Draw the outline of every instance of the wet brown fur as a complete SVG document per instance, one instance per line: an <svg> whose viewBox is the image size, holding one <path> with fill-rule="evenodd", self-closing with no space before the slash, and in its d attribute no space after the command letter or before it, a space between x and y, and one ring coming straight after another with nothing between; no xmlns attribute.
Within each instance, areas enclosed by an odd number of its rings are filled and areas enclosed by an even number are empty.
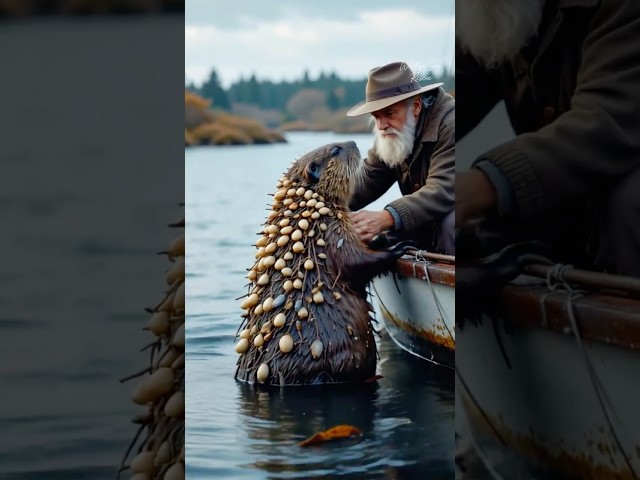
<svg viewBox="0 0 640 480"><path fill-rule="evenodd" d="M303 187L316 193L332 212L315 220L308 218L310 225L302 239L306 248L286 264L294 269L294 276L286 277L272 266L258 273L257 278L266 271L270 276L270 284L258 288L254 280L249 286L249 293L258 292L260 299L258 306L268 297L277 298L285 281L295 279L296 272L303 271L304 277L302 290L292 289L287 295L287 302L278 308L256 315L256 307L248 309L239 330L256 326L260 329L282 311L287 315L286 324L280 328L270 327L270 339L260 348L255 347L251 335L249 351L239 356L236 378L251 383L256 382L256 372L261 363L268 363L269 376L265 383L275 385L294 385L326 383L361 382L375 375L377 355L366 291L366 286L373 277L391 268L395 260L402 253L371 250L359 240L348 215L348 203L357 181L361 166L360 154L353 141L321 147L303 156L294 163L284 177L297 185L282 187L286 189ZM288 332L294 339L294 349L288 353L282 353L278 346L279 339ZM264 225L278 225L288 207L276 201L273 208L279 214ZM294 231L305 210L318 211L312 208L298 206L289 218ZM314 359L310 352L310 346L315 339L321 339L324 347L320 358ZM321 289L325 302L317 304L310 300L320 281L323 285ZM297 317L297 302L308 309L310 315L303 320ZM280 258L293 247L291 241L271 254ZM309 173L310 163L315 163L319 168L319 180ZM316 267L308 272L302 265L308 257L314 261ZM327 246L316 245L318 238L323 238ZM296 195L293 201L299 204L304 199ZM319 230L321 222L327 225L326 231ZM313 229L316 235L309 237L306 233ZM276 241L280 234L275 234L270 241ZM322 252L326 255L325 259L318 257ZM339 147L339 153L335 156L335 147Z"/></svg>

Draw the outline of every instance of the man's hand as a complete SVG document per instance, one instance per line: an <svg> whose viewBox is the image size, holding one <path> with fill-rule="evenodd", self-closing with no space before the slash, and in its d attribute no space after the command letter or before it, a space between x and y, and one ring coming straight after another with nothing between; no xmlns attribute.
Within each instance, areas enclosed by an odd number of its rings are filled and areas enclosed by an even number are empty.
<svg viewBox="0 0 640 480"><path fill-rule="evenodd" d="M495 188L489 179L481 170L473 168L468 171L456 173L455 182L455 200L456 228L462 227L466 223L471 220L485 216L488 212L495 208L497 204L497 194Z"/></svg>
<svg viewBox="0 0 640 480"><path fill-rule="evenodd" d="M367 244L371 241L373 237L383 231L391 229L394 225L394 220L391 214L387 210L379 211L370 211L362 210L351 214L351 218L360 240Z"/></svg>

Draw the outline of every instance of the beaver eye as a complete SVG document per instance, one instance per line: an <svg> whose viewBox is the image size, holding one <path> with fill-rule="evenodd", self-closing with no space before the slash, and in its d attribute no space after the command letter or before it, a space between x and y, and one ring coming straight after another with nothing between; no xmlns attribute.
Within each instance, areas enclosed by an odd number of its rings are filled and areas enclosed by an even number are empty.
<svg viewBox="0 0 640 480"><path fill-rule="evenodd" d="M340 147L337 147L337 146L333 148L331 152L331 156L333 157L337 156L340 152Z"/></svg>
<svg viewBox="0 0 640 480"><path fill-rule="evenodd" d="M317 164L313 163L309 163L308 171L311 177L316 181L318 181L320 176L320 170Z"/></svg>

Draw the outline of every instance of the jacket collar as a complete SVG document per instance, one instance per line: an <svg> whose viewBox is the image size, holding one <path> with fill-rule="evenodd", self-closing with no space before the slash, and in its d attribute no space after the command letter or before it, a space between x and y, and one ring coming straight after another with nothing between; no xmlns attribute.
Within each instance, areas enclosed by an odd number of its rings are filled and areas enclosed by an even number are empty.
<svg viewBox="0 0 640 480"><path fill-rule="evenodd" d="M455 100L440 87L435 100L432 106L426 110L426 115L422 116L421 123L417 127L417 131L423 130L420 138L420 142L436 142L438 139L439 128L444 117L449 114L449 112L455 108Z"/></svg>

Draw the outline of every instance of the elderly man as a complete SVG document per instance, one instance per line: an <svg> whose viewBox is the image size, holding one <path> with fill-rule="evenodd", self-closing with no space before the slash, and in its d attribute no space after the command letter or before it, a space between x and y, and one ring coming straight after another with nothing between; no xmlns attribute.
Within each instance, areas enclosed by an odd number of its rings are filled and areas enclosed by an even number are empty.
<svg viewBox="0 0 640 480"><path fill-rule="evenodd" d="M374 125L375 140L366 160L365 178L353 196L350 206L351 210L358 210L380 197L397 181L403 196L387 205L382 211L359 210L352 215L353 223L361 239L367 243L380 233L391 230L397 238L414 240L424 249L455 255L454 229L455 137L455 100L440 88L442 83L422 86L417 82L412 71L405 62L396 62L370 70L366 87L366 99L347 112L348 116L371 114Z"/></svg>
<svg viewBox="0 0 640 480"><path fill-rule="evenodd" d="M516 137L478 156L470 171L458 173L456 188L457 226L462 228L474 222L490 224L491 236L500 231L507 242L528 239L542 240L552 245L574 264L620 274L640 276L640 61L634 40L639 30L640 2L611 0L458 0L456 4L457 36L456 76L457 98L464 105L457 124L458 140L474 128L499 101L504 100Z"/></svg>

